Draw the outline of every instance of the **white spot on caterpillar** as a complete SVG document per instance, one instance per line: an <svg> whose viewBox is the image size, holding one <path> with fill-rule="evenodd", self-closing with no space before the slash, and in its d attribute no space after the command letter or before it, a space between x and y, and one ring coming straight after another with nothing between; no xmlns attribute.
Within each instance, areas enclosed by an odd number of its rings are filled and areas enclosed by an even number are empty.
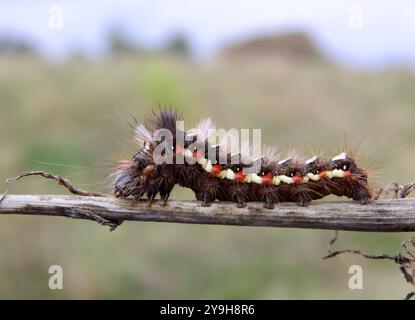
<svg viewBox="0 0 415 320"><path fill-rule="evenodd" d="M336 177L343 178L344 176L344 172L343 170L335 169L332 172L332 177Z"/></svg>
<svg viewBox="0 0 415 320"><path fill-rule="evenodd" d="M206 158L200 157L202 158L198 158L197 161L202 167L204 170L206 166L208 161Z"/></svg>
<svg viewBox="0 0 415 320"><path fill-rule="evenodd" d="M250 175L251 177L251 181L254 183L261 184L262 182L262 178L256 174L252 174Z"/></svg>
<svg viewBox="0 0 415 320"><path fill-rule="evenodd" d="M344 152L343 152L338 155L332 158L332 161L346 160L347 156L348 155Z"/></svg>
<svg viewBox="0 0 415 320"><path fill-rule="evenodd" d="M334 176L333 175L332 171L326 171L326 176L329 180L330 179Z"/></svg>
<svg viewBox="0 0 415 320"><path fill-rule="evenodd" d="M311 180L315 181L319 181L320 180L320 176L318 174L308 173L307 172L307 177Z"/></svg>
<svg viewBox="0 0 415 320"><path fill-rule="evenodd" d="M293 179L290 177L283 175L279 175L281 176L278 176L281 181L282 182L286 184L291 184L293 183Z"/></svg>
<svg viewBox="0 0 415 320"><path fill-rule="evenodd" d="M274 185L279 185L281 182L280 178L278 176L274 176L272 181Z"/></svg>
<svg viewBox="0 0 415 320"><path fill-rule="evenodd" d="M226 178L230 180L234 180L235 178L235 174L231 169L227 169L226 174Z"/></svg>
<svg viewBox="0 0 415 320"><path fill-rule="evenodd" d="M223 170L218 174L218 178L219 177L223 179L226 178L227 170Z"/></svg>
<svg viewBox="0 0 415 320"><path fill-rule="evenodd" d="M249 174L245 176L244 182L249 183L253 182L252 181L251 175Z"/></svg>
<svg viewBox="0 0 415 320"><path fill-rule="evenodd" d="M303 179L304 184L305 183L309 181L309 177L308 176L304 176Z"/></svg>
<svg viewBox="0 0 415 320"><path fill-rule="evenodd" d="M212 171L213 165L212 167L212 162L209 160L208 160L205 167L204 166L205 171L211 173Z"/></svg>
<svg viewBox="0 0 415 320"><path fill-rule="evenodd" d="M193 152L191 150L187 149L185 149L184 152L185 157L190 158L194 157L193 156Z"/></svg>

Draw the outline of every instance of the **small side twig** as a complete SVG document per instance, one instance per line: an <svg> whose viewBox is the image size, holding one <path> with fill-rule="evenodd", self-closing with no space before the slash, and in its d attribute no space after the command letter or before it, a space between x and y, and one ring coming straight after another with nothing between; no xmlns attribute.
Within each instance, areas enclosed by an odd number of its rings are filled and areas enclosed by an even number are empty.
<svg viewBox="0 0 415 320"><path fill-rule="evenodd" d="M106 194L97 192L92 192L83 190L76 187L67 179L58 175L57 175L43 171L31 171L29 172L25 172L15 177L7 178L6 181L6 191L0 198L0 204L11 190L11 184L25 177L32 176L41 176L47 179L51 179L57 181L59 185L63 186L71 192L72 194L84 196L92 196L103 197L107 196Z"/></svg>
<svg viewBox="0 0 415 320"><path fill-rule="evenodd" d="M87 209L74 208L70 208L66 210L66 214L71 217L76 218L78 218L78 216L94 221L102 225L110 227L110 231L113 231L124 222L121 220L113 221L115 220L109 220L100 216L92 211Z"/></svg>
<svg viewBox="0 0 415 320"><path fill-rule="evenodd" d="M24 172L17 176L6 179L6 191L0 198L0 203L4 200L11 190L11 184L25 177L32 176L41 176L47 179L51 179L57 181L59 185L63 186L67 189L73 194L83 196L105 197L109 195L103 193L86 191L76 187L67 179L58 175L57 175L43 171L31 171L29 172ZM115 221L106 219L100 216L89 210L82 209L76 208L71 208L68 210L66 210L66 214L71 217L81 216L87 219L92 220L102 225L109 226L111 232L114 230L124 221L120 220Z"/></svg>
<svg viewBox="0 0 415 320"><path fill-rule="evenodd" d="M328 249L328 253L323 259L331 258L341 254L350 253L358 255L363 257L367 259L380 260L391 260L399 265L399 269L403 275L405 280L410 284L415 285L415 236L403 242L402 245L403 251L398 253L397 255L392 255L384 254L376 255L368 254L360 250L354 249L348 249L333 251L331 249L338 237L337 230L335 237L329 242ZM410 292L405 296L404 300L408 300L415 296L415 292Z"/></svg>
<svg viewBox="0 0 415 320"><path fill-rule="evenodd" d="M374 260L384 259L395 260L395 256L385 255L386 254L378 255L371 255L356 249L348 249L333 251L332 250L333 245L334 245L338 238L338 231L335 231L335 235L330 241L328 245L328 254L322 258L326 259L334 257L338 255L346 253L350 253L362 256L369 259L376 259Z"/></svg>
<svg viewBox="0 0 415 320"><path fill-rule="evenodd" d="M380 260L384 259L396 261L396 256L386 255L388 254L374 255L368 254L360 250L354 249L346 249L344 250L340 250L332 252L322 258L326 259L334 257L341 254L350 253L362 256L365 258L369 259Z"/></svg>
<svg viewBox="0 0 415 320"><path fill-rule="evenodd" d="M411 292L409 293L405 296L404 300L408 300L413 299L411 298L415 296L415 292Z"/></svg>
<svg viewBox="0 0 415 320"><path fill-rule="evenodd" d="M411 192L415 190L415 181L411 183L404 186L403 187L400 194L400 197L403 198L407 197Z"/></svg>
<svg viewBox="0 0 415 320"><path fill-rule="evenodd" d="M338 230L335 230L335 233L333 237L330 241L327 247L327 250L329 254L332 252L331 249L334 243L337 241L338 237Z"/></svg>
<svg viewBox="0 0 415 320"><path fill-rule="evenodd" d="M384 199L392 198L393 199L405 198L409 196L415 189L415 181L412 182L405 185L400 185L396 182L393 182L386 186L387 187L382 187L378 189L375 193L373 198L374 200L378 200L382 197Z"/></svg>

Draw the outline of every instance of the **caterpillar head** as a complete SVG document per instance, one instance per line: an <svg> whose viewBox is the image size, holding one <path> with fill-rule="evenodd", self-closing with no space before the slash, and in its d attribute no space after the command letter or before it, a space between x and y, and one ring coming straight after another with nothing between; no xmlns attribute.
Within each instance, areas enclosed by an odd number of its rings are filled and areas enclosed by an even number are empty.
<svg viewBox="0 0 415 320"><path fill-rule="evenodd" d="M337 187L343 185L342 195L345 195L358 201L363 204L365 204L369 202L373 195L373 190L371 186L368 182L368 176L366 171L358 167L354 159L344 152L330 160L330 170L332 170L332 176L335 172L337 173L341 173L341 176L348 179L344 179L345 183L341 184L338 180L336 183Z"/></svg>
<svg viewBox="0 0 415 320"><path fill-rule="evenodd" d="M358 167L354 159L350 156L344 152L343 152L331 159L329 164L330 170L342 170L345 174L345 176L349 176L353 178L363 179L367 179L367 173L362 169Z"/></svg>
<svg viewBox="0 0 415 320"><path fill-rule="evenodd" d="M131 182L133 178L132 173L129 171L122 171L117 174L115 179L114 194L117 197L127 197L131 195L131 193L132 189L130 188Z"/></svg>
<svg viewBox="0 0 415 320"><path fill-rule="evenodd" d="M114 196L125 198L132 196L139 198L146 192L145 182L147 178L152 172L154 168L153 152L154 146L151 134L143 125L138 124L135 131L135 138L141 147L131 160L122 160L118 162L115 168L113 176L115 177L114 188Z"/></svg>
<svg viewBox="0 0 415 320"><path fill-rule="evenodd" d="M129 167L118 171L115 176L114 193L115 197L126 198L132 196L136 198L141 198L147 191L148 183L155 174L157 175L156 169L157 167L153 164L149 164L144 167L137 163L138 162L133 162Z"/></svg>
<svg viewBox="0 0 415 320"><path fill-rule="evenodd" d="M117 165L116 170L114 174L115 178L114 187L114 195L117 197L127 198L135 193L139 193L140 186L143 185L144 178L143 173L144 168L140 162L133 160L121 160Z"/></svg>

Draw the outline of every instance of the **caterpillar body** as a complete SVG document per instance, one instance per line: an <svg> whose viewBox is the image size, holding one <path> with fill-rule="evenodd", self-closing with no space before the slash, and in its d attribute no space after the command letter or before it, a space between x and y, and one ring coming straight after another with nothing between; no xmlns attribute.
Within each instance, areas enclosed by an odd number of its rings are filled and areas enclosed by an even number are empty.
<svg viewBox="0 0 415 320"><path fill-rule="evenodd" d="M312 200L320 199L331 194L338 196L345 196L364 204L369 202L372 197L372 189L368 181L367 171L358 167L353 157L344 152L330 159L315 156L305 161L292 157L278 161L277 154L272 148L267 148L257 161L261 164L257 173L247 173L246 169L252 167L252 162L241 161L248 156L242 151L233 155L229 150L225 150L225 163L218 161L224 145L211 145L208 140L209 134L215 127L211 119L204 119L194 128L184 132L178 132L176 122L182 120L177 112L167 109L152 113L149 130L142 123L135 126L135 138L140 146L139 151L130 159L120 161L117 165L114 174L115 178L114 195L121 198L131 198L136 201L147 195L150 204L158 194L165 205L175 184L192 190L197 198L205 207L215 200L236 202L238 207L245 207L247 202L256 201L263 202L265 208L272 209L277 202L294 202L301 206L308 206ZM156 155L156 150L165 141L154 139L154 133L161 129L170 131L174 137L169 148ZM168 154L172 157L173 163L161 162ZM177 133L182 134L186 137L185 141L178 141L176 137ZM182 163L176 161L181 156L187 160Z"/></svg>

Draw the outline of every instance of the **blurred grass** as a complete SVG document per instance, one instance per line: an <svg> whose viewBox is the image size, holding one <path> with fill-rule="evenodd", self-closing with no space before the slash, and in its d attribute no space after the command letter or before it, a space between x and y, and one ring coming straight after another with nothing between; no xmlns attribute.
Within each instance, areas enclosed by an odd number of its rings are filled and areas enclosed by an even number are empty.
<svg viewBox="0 0 415 320"><path fill-rule="evenodd" d="M314 150L321 150L331 156L343 147L343 134L355 145L363 138L359 155L363 162L377 168L374 182L381 185L391 181L408 182L415 177L413 140L415 108L414 74L405 70L386 70L375 72L353 71L321 62L296 61L279 58L217 60L198 65L173 56L126 56L95 62L77 59L60 64L49 64L39 59L0 57L0 180L26 170L43 169L69 177L78 185L89 189L109 191L111 187L106 178L110 166L120 154L132 155L134 146L127 124L132 115L143 121L158 104L171 105L183 111L188 124L203 115L211 115L222 127L261 128L264 142L281 148L283 152L291 146L297 146L308 156ZM366 261L358 257L346 256L327 261L322 261L331 232L308 230L292 230L211 226L193 226L157 223L127 223L112 233L92 223L61 219L20 217L1 217L0 232L0 298L268 298L347 298L402 298L408 289L395 264ZM358 247L371 252L396 253L407 234L341 233L339 244L344 247ZM66 193L64 189L38 178L30 178L13 186L13 193ZM64 291L53 291L48 288L48 267L57 263L64 268ZM348 290L348 267L359 263L364 269L364 291ZM193 198L189 191L177 188L174 198Z"/></svg>

